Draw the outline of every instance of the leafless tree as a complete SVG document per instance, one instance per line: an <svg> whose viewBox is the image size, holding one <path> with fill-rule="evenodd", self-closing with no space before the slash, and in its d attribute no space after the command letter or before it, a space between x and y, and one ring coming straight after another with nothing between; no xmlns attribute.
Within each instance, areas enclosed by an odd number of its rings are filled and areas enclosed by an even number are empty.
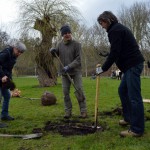
<svg viewBox="0 0 150 150"><path fill-rule="evenodd" d="M55 37L59 35L58 30L59 32L60 27L67 22L71 23L69 24L74 24L77 20L79 13L77 9L71 5L71 2L66 0L32 0L28 1L24 0L20 2L20 14L21 32L22 30L25 34L29 33L28 34L34 36L40 35L40 39L41 39L40 43L33 45L35 54L35 60L37 65L38 77L40 86L52 86L56 84L57 82L57 72L56 67L54 61L54 59L50 53L49 50L53 45L53 41Z"/></svg>
<svg viewBox="0 0 150 150"><path fill-rule="evenodd" d="M144 42L149 42L145 40L148 36L149 21L150 17L150 13L148 5L148 3L142 2L136 2L129 8L127 8L123 6L119 12L119 19L121 23L130 28L134 35L136 39L142 50L145 49L146 43Z"/></svg>
<svg viewBox="0 0 150 150"><path fill-rule="evenodd" d="M102 64L106 58L104 57L108 56L109 50L110 43L109 45L107 34L105 30L97 23L95 23L92 28L91 31L91 35L90 33L91 37L90 40L93 40L93 44L94 46L93 50L94 58L98 64L99 63Z"/></svg>
<svg viewBox="0 0 150 150"><path fill-rule="evenodd" d="M10 39L9 35L5 32L0 30L0 49L2 50L6 44L6 42Z"/></svg>
<svg viewBox="0 0 150 150"><path fill-rule="evenodd" d="M88 28L84 25L77 26L78 29L76 31L75 38L81 41L82 47L82 53L83 55L82 60L83 68L83 72L86 77L90 74L96 73L95 72L95 68L97 63L101 63L100 62L103 58L101 60L101 57L99 55L100 52L108 51L108 39L104 30L97 24L96 24L92 27Z"/></svg>
<svg viewBox="0 0 150 150"><path fill-rule="evenodd" d="M149 8L150 6L150 2L135 2L130 8L122 7L120 11L119 12L119 18L120 22L130 28L134 35L138 43L143 54L145 59L144 68L144 76L146 73L146 67L145 67L148 60L149 62L150 58L149 60L150 56L150 12Z"/></svg>

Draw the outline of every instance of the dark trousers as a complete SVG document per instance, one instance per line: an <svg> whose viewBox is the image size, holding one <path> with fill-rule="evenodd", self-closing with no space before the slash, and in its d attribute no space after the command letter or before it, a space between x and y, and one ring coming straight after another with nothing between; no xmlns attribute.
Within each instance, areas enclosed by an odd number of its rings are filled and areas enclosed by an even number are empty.
<svg viewBox="0 0 150 150"><path fill-rule="evenodd" d="M0 87L1 93L3 97L2 109L1 113L1 117L7 117L9 114L8 110L9 108L9 104L11 95L9 89L5 89L4 87L4 89Z"/></svg>
<svg viewBox="0 0 150 150"><path fill-rule="evenodd" d="M136 66L131 68L125 72L120 84L119 88L118 90L122 105L123 111L123 116L125 121L130 122L130 127L131 131L136 132L134 133L142 134L144 131L144 109L143 102L141 94L141 83L140 76L143 69L143 63L140 64Z"/></svg>

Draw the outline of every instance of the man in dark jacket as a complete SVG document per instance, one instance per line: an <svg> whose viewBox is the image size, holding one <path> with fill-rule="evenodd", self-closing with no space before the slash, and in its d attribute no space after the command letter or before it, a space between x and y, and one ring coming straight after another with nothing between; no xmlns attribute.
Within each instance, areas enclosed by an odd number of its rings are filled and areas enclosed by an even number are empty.
<svg viewBox="0 0 150 150"><path fill-rule="evenodd" d="M0 88L3 98L2 110L1 115L1 120L5 120L9 121L14 120L14 118L10 116L8 111L9 107L10 96L11 98L9 87L4 86L8 81L12 80L12 71L13 67L16 62L16 60L26 49L26 47L22 42L14 40L14 41L9 44L11 45L0 52Z"/></svg>
<svg viewBox="0 0 150 150"><path fill-rule="evenodd" d="M133 35L130 30L126 27L119 23L117 18L112 12L108 11L105 11L101 14L100 14L97 20L100 25L107 31L109 40L111 46L110 48L110 52L105 62L102 66L102 67L97 70L97 74L99 74L103 72L108 70L112 65L114 62L121 71L124 74L122 79L118 90L120 98L122 103L123 111L123 115L124 119L119 121L120 126L121 125L126 125L130 124L130 129L125 131L123 131L119 134L122 136L141 136L144 132L144 108L141 93L141 85L140 76L142 72L144 59L139 49L139 47Z"/></svg>
<svg viewBox="0 0 150 150"><path fill-rule="evenodd" d="M64 118L70 118L72 115L72 104L70 96L70 89L71 83L66 74L67 73L70 75L75 85L78 90L80 89L82 92L83 93L82 83L81 56L81 44L74 40L72 38L71 30L69 26L67 25L65 25L61 27L61 34L63 38L63 39L58 45L56 49L54 48L53 48L50 50L52 54L56 53L59 57L64 67L63 68L61 64L60 67L60 73L62 76L62 85L63 89L64 97L65 113ZM81 114L80 117L81 118L86 118L87 116L86 104L86 100L82 101L78 100L79 105Z"/></svg>

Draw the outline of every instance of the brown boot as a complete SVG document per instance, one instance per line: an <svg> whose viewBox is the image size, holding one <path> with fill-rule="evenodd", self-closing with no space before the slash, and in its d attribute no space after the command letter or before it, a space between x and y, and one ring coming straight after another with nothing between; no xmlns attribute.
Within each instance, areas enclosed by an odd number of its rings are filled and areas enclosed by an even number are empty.
<svg viewBox="0 0 150 150"><path fill-rule="evenodd" d="M120 136L123 137L138 137L142 136L142 134L138 134L133 132L130 130L127 130L120 132Z"/></svg>
<svg viewBox="0 0 150 150"><path fill-rule="evenodd" d="M66 112L64 116L65 119L67 119L71 118L72 115L71 112Z"/></svg>
<svg viewBox="0 0 150 150"><path fill-rule="evenodd" d="M87 113L85 112L81 112L80 116L78 117L80 118L84 118L82 119L87 118Z"/></svg>

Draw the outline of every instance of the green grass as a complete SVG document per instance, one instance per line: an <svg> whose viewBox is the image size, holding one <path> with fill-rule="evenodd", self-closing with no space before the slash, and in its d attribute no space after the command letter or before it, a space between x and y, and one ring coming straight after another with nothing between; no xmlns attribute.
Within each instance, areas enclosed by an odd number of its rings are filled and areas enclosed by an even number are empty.
<svg viewBox="0 0 150 150"><path fill-rule="evenodd" d="M145 121L145 133L143 137L139 138L120 138L119 132L128 128L123 128L118 125L118 120L123 117L116 115L108 116L110 115L99 115L105 111L112 111L113 108L120 106L120 101L118 95L118 88L120 81L114 79L104 78L100 78L100 84L99 107L98 105L99 112L98 121L100 125L107 124L107 130L104 130L104 132L99 132L82 136L74 136L64 137L57 133L49 132L44 132L44 136L39 139L35 139L25 140L17 138L4 138L0 137L0 150L148 150L150 146L150 121ZM48 120L49 121L56 122L63 119L64 111L63 97L61 83L61 79L58 79L58 84L57 86L42 88L38 87L38 82L36 78L27 78L13 78L16 84L18 89L21 90L21 96L33 98L40 98L45 91L49 91L55 94L57 98L57 104L50 106L42 106L40 100L30 100L22 98L12 98L10 104L10 114L15 117L15 120L11 122L5 122L8 124L8 128L0 129L0 133L17 134L28 134L32 133L33 128L43 128ZM89 78L83 78L84 90L87 98L88 118L80 121L87 122L94 122L94 117L96 84L96 80L92 80ZM150 93L149 88L150 82L150 78L142 78L142 92L143 98L150 99ZM71 96L73 104L73 116L79 116L79 108L76 98L75 100L74 90L72 87L71 92ZM150 103L144 103L145 109L145 115L146 117L150 116Z"/></svg>

